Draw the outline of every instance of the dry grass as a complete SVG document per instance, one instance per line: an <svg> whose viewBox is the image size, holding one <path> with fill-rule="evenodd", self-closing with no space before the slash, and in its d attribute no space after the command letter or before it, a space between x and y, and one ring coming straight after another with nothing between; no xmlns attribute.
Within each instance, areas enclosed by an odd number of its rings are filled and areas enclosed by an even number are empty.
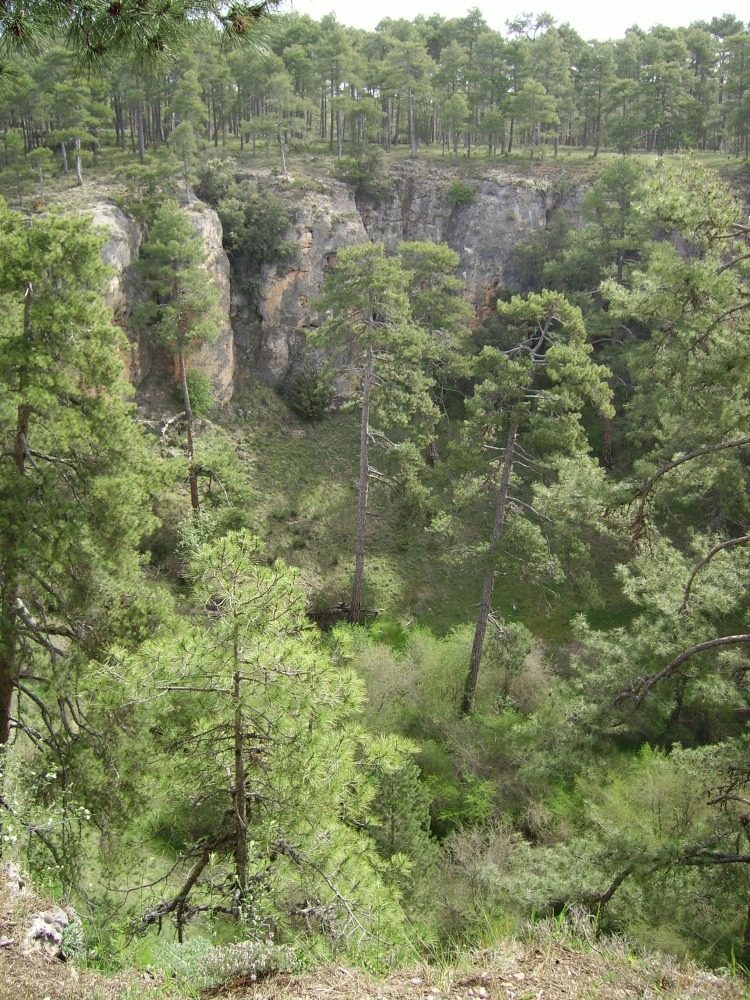
<svg viewBox="0 0 750 1000"><path fill-rule="evenodd" d="M646 1000L734 1000L747 996L745 985L738 980L718 976L662 958L636 958L617 952L573 950L558 944L547 948L523 946L509 942L506 949L475 953L470 964L449 970L426 967L376 980L350 969L335 967L304 976L277 976L258 983L238 981L203 995L229 1000L449 1000L574 1000L626 1000L631 997Z"/></svg>
<svg viewBox="0 0 750 1000"><path fill-rule="evenodd" d="M200 997L221 1000L630 1000L739 1000L748 996L746 983L736 978L719 976L663 956L633 955L622 941L600 941L585 933L576 939L553 923L536 928L528 942L508 941L495 948L475 953L453 967L425 965L378 979L338 965L301 975L275 974L256 982L244 977L201 993ZM125 1000L198 997L194 991L135 972L111 977L36 956L22 956L17 945L30 914L46 904L31 892L12 899L4 886L0 890L0 937L12 937L15 944L0 949L0 1000Z"/></svg>
<svg viewBox="0 0 750 1000"><path fill-rule="evenodd" d="M0 872L0 940L11 939L12 943L0 949L0 1000L124 1000L128 998L164 996L155 980L147 980L137 973L113 977L78 968L73 964L50 959L40 954L26 955L21 952L20 943L34 913L49 908L49 901L42 898L27 886L20 895L11 894Z"/></svg>

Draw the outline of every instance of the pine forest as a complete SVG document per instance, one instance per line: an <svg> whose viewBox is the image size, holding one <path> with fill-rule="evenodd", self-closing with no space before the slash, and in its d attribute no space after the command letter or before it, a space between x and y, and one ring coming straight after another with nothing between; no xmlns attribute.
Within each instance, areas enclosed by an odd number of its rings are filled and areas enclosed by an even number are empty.
<svg viewBox="0 0 750 1000"><path fill-rule="evenodd" d="M0 998L380 998L747 997L750 953L750 23L729 14L592 42L548 14L521 13L496 31L477 7L460 17L383 18L373 32L284 10L275 3L11 0L0 7Z"/></svg>

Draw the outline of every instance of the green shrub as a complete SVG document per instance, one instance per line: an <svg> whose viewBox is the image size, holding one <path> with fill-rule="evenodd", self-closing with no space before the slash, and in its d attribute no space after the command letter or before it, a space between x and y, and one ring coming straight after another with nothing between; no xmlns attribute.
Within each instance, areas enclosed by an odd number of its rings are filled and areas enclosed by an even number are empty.
<svg viewBox="0 0 750 1000"><path fill-rule="evenodd" d="M448 189L446 196L448 202L453 209L465 204L469 204L473 202L475 197L475 192L473 188L462 181L455 181Z"/></svg>
<svg viewBox="0 0 750 1000"><path fill-rule="evenodd" d="M198 176L197 193L200 198L216 207L220 201L237 195L238 189L235 173L235 167L232 161L220 157L212 156L198 167Z"/></svg>
<svg viewBox="0 0 750 1000"><path fill-rule="evenodd" d="M180 944L165 943L154 949L153 959L158 969L169 974L180 984L188 984L193 988L208 989L241 977L253 981L261 979L274 972L287 971L294 967L295 959L292 951L287 947L275 944L270 938L264 936L256 940L247 940L216 946L204 938L196 938Z"/></svg>
<svg viewBox="0 0 750 1000"><path fill-rule="evenodd" d="M199 416L207 415L215 404L212 381L209 375L199 371L189 371L186 376L191 407L194 415ZM177 384L174 391L176 405L182 406L183 402L181 385Z"/></svg>
<svg viewBox="0 0 750 1000"><path fill-rule="evenodd" d="M335 171L337 178L354 188L356 196L371 199L376 205L387 196L390 188L387 157L383 149L378 146L372 146L364 150L355 157L343 157L336 162Z"/></svg>
<svg viewBox="0 0 750 1000"><path fill-rule="evenodd" d="M253 269L258 270L263 263L278 263L284 265L290 265L295 261L298 249L296 242L288 241L285 237L292 225L291 211L284 201L270 192L264 191L250 196L245 205L244 220L240 249L246 261Z"/></svg>
<svg viewBox="0 0 750 1000"><path fill-rule="evenodd" d="M334 395L334 390L329 378L325 373L313 368L302 370L295 380L291 388L288 401L290 406L299 416L308 421L318 421L323 417L333 401Z"/></svg>
<svg viewBox="0 0 750 1000"><path fill-rule="evenodd" d="M239 190L224 193L217 204L217 210L224 232L224 246L235 259L239 272L246 275L245 283L247 291L253 278L259 274L263 264L279 263L283 266L292 266L297 259L298 247L296 241L285 239L293 224L291 210L282 199L268 191L245 194Z"/></svg>

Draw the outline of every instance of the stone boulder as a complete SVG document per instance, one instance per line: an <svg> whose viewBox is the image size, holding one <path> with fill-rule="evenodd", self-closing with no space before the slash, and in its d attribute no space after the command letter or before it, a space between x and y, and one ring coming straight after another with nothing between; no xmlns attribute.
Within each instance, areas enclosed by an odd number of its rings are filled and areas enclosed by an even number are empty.
<svg viewBox="0 0 750 1000"><path fill-rule="evenodd" d="M69 914L60 907L53 907L33 916L32 921L21 942L20 948L23 954L40 953L52 959L64 960L65 956L63 938L64 932L71 922Z"/></svg>

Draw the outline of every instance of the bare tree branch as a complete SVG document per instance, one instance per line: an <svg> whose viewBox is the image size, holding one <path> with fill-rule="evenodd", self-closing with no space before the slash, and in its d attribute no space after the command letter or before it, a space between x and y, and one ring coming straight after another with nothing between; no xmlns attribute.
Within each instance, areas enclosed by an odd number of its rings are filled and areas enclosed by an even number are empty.
<svg viewBox="0 0 750 1000"><path fill-rule="evenodd" d="M690 596L692 585L697 574L704 567L721 551L744 544L750 543L750 535L746 535L728 540L713 547L701 561L696 564L689 577L685 587L682 605L680 610L685 613L688 609Z"/></svg>
<svg viewBox="0 0 750 1000"><path fill-rule="evenodd" d="M682 652L661 670L651 675L639 679L630 687L618 693L614 700L615 706L628 698L633 698L639 705L649 690L661 681L675 674L685 662L694 656L709 650L726 646L741 644L750 642L750 634L739 634L720 637L699 643Z"/></svg>

